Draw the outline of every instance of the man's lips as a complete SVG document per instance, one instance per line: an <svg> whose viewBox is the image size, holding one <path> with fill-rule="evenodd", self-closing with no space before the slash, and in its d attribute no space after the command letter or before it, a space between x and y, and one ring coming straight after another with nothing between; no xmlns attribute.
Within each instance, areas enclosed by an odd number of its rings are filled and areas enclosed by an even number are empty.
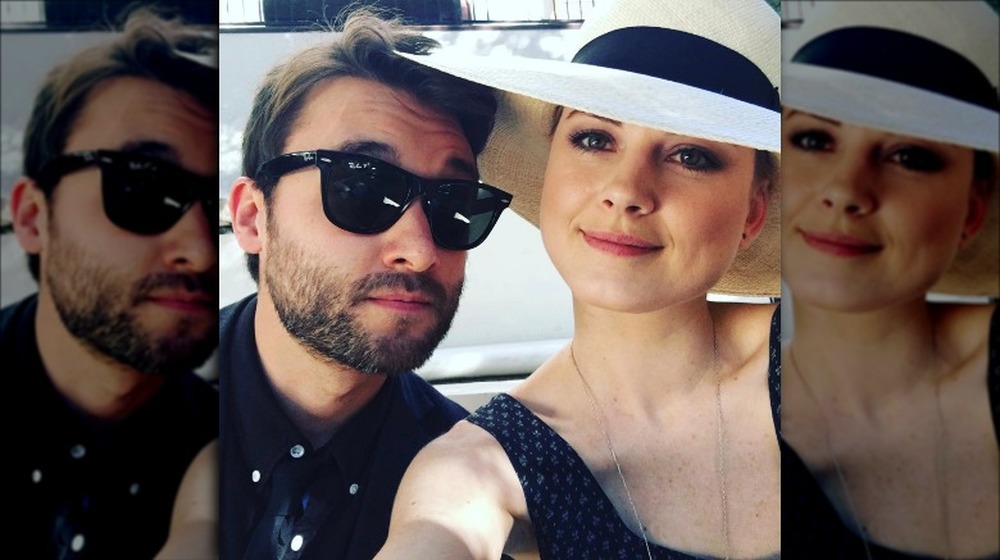
<svg viewBox="0 0 1000 560"><path fill-rule="evenodd" d="M614 232L589 231L581 230L584 240L592 247L604 252L619 256L637 256L648 255L663 248L661 246L636 236Z"/></svg>
<svg viewBox="0 0 1000 560"><path fill-rule="evenodd" d="M380 306L400 311L414 312L417 311L423 311L431 308L433 299L427 295L419 292L383 292L369 295L365 300Z"/></svg>
<svg viewBox="0 0 1000 560"><path fill-rule="evenodd" d="M173 291L169 292L156 292L145 296L144 299L162 306L185 311L194 311L215 310L217 305L215 299L211 296L203 292Z"/></svg>
<svg viewBox="0 0 1000 560"><path fill-rule="evenodd" d="M842 234L814 232L799 230L800 234L807 245L819 251L836 256L858 256L874 254L883 249L881 245L856 237Z"/></svg>

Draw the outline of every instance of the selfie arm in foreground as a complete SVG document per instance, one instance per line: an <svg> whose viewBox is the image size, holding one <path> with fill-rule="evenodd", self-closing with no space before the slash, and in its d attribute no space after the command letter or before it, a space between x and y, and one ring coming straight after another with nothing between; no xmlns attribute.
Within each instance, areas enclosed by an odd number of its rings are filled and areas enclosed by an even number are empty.
<svg viewBox="0 0 1000 560"><path fill-rule="evenodd" d="M166 542L154 560L204 560L218 558L217 536L218 526L218 440L214 440L205 446L194 459L187 470L179 488L172 513L170 529Z"/></svg>
<svg viewBox="0 0 1000 560"><path fill-rule="evenodd" d="M446 434L428 445L417 455L405 474L395 500L387 543L376 556L376 560L429 557L451 560L468 559L496 560L501 557L505 542L517 519L527 519L526 507L517 477L499 444L478 427L463 421Z"/></svg>

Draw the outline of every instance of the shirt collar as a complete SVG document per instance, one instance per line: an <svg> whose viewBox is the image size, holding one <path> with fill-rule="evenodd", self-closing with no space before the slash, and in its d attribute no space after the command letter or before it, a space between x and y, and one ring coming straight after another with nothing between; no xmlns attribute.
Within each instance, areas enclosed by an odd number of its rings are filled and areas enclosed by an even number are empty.
<svg viewBox="0 0 1000 560"><path fill-rule="evenodd" d="M234 320L233 348L229 391L235 396L232 400L238 440L247 464L259 473L262 479L268 479L279 461L299 451L296 447L301 445L301 451L308 456L320 453L324 461L335 461L349 480L359 477L366 471L370 455L392 403L399 400L399 383L395 376L389 377L374 398L345 423L328 442L319 449L315 449L281 407L265 372L255 340L254 317L257 300L253 297Z"/></svg>

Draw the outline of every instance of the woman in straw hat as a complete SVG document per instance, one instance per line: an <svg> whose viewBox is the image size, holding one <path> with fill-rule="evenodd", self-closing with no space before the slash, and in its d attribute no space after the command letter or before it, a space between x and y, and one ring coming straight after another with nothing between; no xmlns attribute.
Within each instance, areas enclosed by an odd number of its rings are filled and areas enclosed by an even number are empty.
<svg viewBox="0 0 1000 560"><path fill-rule="evenodd" d="M675 1L623 0L609 2L582 26L583 44L572 61L474 60L444 52L412 59L502 90L497 125L481 164L484 179L516 191L513 208L540 228L546 250L573 293L575 332L571 342L510 393L499 395L421 453L408 470L397 497L388 541L378 558L498 558L505 549L509 555L536 549L542 558L611 558L772 557L779 548L776 309L767 297L762 304L708 302L708 292L775 297L779 291L776 215L768 210L776 174L780 108L776 87L780 60L778 15L763 0Z"/></svg>
<svg viewBox="0 0 1000 560"><path fill-rule="evenodd" d="M840 3L808 15L802 28L783 42L791 60L784 66L782 272L791 294L794 336L783 352L782 537L785 557L861 558L997 558L1000 547L1000 481L998 477L1000 426L1000 328L995 305L986 303L1000 292L996 193L998 17L984 2ZM980 305L931 298L928 293L979 297Z"/></svg>

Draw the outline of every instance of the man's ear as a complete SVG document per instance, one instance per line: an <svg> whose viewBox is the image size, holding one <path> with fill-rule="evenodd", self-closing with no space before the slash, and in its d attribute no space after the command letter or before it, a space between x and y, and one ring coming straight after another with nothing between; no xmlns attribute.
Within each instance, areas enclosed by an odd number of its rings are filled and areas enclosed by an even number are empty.
<svg viewBox="0 0 1000 560"><path fill-rule="evenodd" d="M744 226L743 237L740 244L740 250L748 247L756 238L759 235L767 221L768 199L768 189L766 185L754 185L751 191L749 202L748 211Z"/></svg>
<svg viewBox="0 0 1000 560"><path fill-rule="evenodd" d="M971 243L974 238L985 222L988 211L988 204L992 199L985 197L986 187L984 183L985 179L976 179L971 189L966 217L962 232L960 247L964 247Z"/></svg>
<svg viewBox="0 0 1000 560"><path fill-rule="evenodd" d="M11 194L10 207L12 219L12 226L19 243L25 252L31 254L39 254L47 243L49 210L46 196L34 180L27 177L21 177L14 183Z"/></svg>
<svg viewBox="0 0 1000 560"><path fill-rule="evenodd" d="M239 245L247 254L258 254L262 250L266 228L266 209L263 193L252 179L244 176L237 179L232 186L227 203L232 219L232 229Z"/></svg>

